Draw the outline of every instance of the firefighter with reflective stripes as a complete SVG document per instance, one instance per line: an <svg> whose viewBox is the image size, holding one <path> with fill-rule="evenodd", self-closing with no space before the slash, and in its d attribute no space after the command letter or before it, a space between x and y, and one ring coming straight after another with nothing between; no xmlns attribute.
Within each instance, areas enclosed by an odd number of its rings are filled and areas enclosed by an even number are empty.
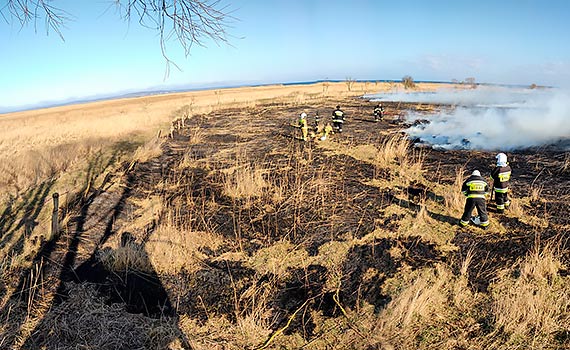
<svg viewBox="0 0 570 350"><path fill-rule="evenodd" d="M506 154L502 153L498 153L496 157L497 161L496 166L491 173L491 177L493 181L493 185L497 212L503 213L506 208L510 205L510 200L508 199L509 183L512 169L508 164Z"/></svg>
<svg viewBox="0 0 570 350"><path fill-rule="evenodd" d="M489 224L489 220L486 208L486 201L485 196L489 190L488 185L478 170L474 170L471 175L466 179L462 185L462 193L467 197L462 217L460 221L460 226L464 227L468 225L471 219L476 225L486 228ZM477 208L478 217L472 219L471 215L474 208Z"/></svg>
<svg viewBox="0 0 570 350"><path fill-rule="evenodd" d="M307 141L308 133L308 131L307 114L304 112L300 114L299 121L299 126L301 129L303 136L303 141Z"/></svg>
<svg viewBox="0 0 570 350"><path fill-rule="evenodd" d="M335 110L333 111L332 116L333 126L335 131L340 133L341 131L342 133L342 127L344 123L345 119L344 112L339 108L341 107L337 105Z"/></svg>
<svg viewBox="0 0 570 350"><path fill-rule="evenodd" d="M383 104L378 104L374 109L373 113L375 118L375 122L377 122L381 120L383 120L383 115L384 109L382 105Z"/></svg>

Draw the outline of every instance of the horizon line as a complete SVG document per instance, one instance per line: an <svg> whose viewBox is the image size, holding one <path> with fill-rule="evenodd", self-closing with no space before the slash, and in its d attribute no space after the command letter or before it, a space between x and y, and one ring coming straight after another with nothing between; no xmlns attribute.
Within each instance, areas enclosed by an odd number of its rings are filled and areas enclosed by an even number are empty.
<svg viewBox="0 0 570 350"><path fill-rule="evenodd" d="M73 98L66 100L57 100L41 102L34 104L15 106L0 106L0 115L12 113L59 107L66 106L119 99L161 95L165 94L222 89L279 85L289 86L292 85L304 85L331 82L337 83L346 81L349 79L320 79L318 80L298 81L263 83L257 83L253 82L247 83L204 83L202 86L190 87L173 86L172 88L151 88L134 91L124 91L107 94L102 94ZM355 79L352 81L361 83L366 82L401 82L401 79ZM456 84L460 84L465 82L457 82L433 80L418 80L414 83ZM478 82L475 85L509 86L507 87L523 87L527 85L514 84L486 83Z"/></svg>

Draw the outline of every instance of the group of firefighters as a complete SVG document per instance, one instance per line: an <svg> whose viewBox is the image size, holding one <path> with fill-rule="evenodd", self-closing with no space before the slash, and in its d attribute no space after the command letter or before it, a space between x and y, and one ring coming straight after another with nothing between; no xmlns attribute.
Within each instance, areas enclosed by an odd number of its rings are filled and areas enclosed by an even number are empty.
<svg viewBox="0 0 570 350"><path fill-rule="evenodd" d="M340 106L336 106L336 108L332 114L332 127L329 122L325 125L321 125L321 121L318 112L316 112L314 120L314 125L312 129L311 133L313 137L318 137L322 141L326 140L331 133L335 132L342 133L342 127L345 121L345 116L344 112L340 108ZM301 129L302 133L302 137L303 141L308 141L309 131L309 127L307 118L307 114L304 112L300 114L297 126Z"/></svg>
<svg viewBox="0 0 570 350"><path fill-rule="evenodd" d="M314 125L312 131L313 137L317 137L322 141L326 140L330 134L335 132L342 133L345 120L345 114L342 110L338 104L332 114L332 127L329 122L322 126L320 122L320 117L317 110L314 119ZM299 116L298 125L295 125L300 128L302 132L302 137L303 141L308 141L309 134L308 115L303 111ZM383 116L384 109L380 103L374 109L373 114L376 122L384 119Z"/></svg>
<svg viewBox="0 0 570 350"><path fill-rule="evenodd" d="M489 192L489 186L478 170L474 170L470 176L466 179L462 185L462 192L466 197L466 201L463 214L459 222L460 226L465 227L471 222L485 229L489 226L489 219L486 206L486 196ZM496 207L498 213L502 213L510 206L510 200L508 199L509 185L512 170L508 163L506 154L500 153L496 155L496 165L490 175L493 183L492 194L494 194ZM471 215L475 207L479 216L473 217Z"/></svg>
<svg viewBox="0 0 570 350"><path fill-rule="evenodd" d="M466 179L462 185L461 191L466 196L466 200L463 214L459 222L460 226L464 227L472 223L485 229L489 226L489 218L486 206L486 197L489 193L489 186L486 181L481 175L480 170L474 170L470 176ZM496 156L496 165L491 172L490 177L493 183L492 188L492 192L498 213L502 213L510 206L510 200L508 199L509 183L511 175L511 168L508 164L506 153L498 153ZM321 125L318 112L316 112L314 120L314 126L311 133L313 137L316 137L322 141L326 140L330 134L335 132L342 133L345 120L345 113L341 110L340 106L336 106L336 109L332 113L332 124ZM309 127L307 119L307 114L304 112L299 115L298 126L302 130L303 141L307 141L309 134ZM373 113L375 122L383 120L384 109L381 103L374 107ZM477 209L477 216L472 216L473 210Z"/></svg>

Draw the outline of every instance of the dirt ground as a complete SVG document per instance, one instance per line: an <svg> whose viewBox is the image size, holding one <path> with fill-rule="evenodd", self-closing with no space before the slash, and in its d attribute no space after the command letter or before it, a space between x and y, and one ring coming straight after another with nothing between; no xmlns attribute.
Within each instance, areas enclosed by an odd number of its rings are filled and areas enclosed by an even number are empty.
<svg viewBox="0 0 570 350"><path fill-rule="evenodd" d="M52 330L55 320L74 319L61 310L83 313L87 306L77 304L78 294L100 300L107 307L122 305L118 312L126 321L129 314L156 320L166 317L175 325L181 317L203 322L220 314L235 323L254 309L253 305L262 297L272 331L284 329L284 334L298 334L307 341L318 336L324 319L342 318L342 306L355 310L366 303L377 313L391 301L384 285L403 271L422 269L443 261L459 270L461 261L470 253L469 288L484 294L498 271L513 264L541 241L546 242L563 237L567 243L570 231L570 175L563 165L568 154L545 147L508 153L513 172L512 198L525 198L523 219L512 214L498 215L489 204L493 222L488 232L472 227L464 229L456 225L459 218L429 209L442 201L441 186L452 185L458 168L464 167L466 174L477 167L485 177L491 172L495 153L472 151L437 151L423 148L424 183L412 183L406 188L374 185L374 181L394 181L394 175L358 157L330 150L380 144L388 137L399 134L403 128L398 118L411 110L422 111L427 106L385 102L385 121L373 122L373 102L353 97L292 105L269 103L255 107L231 108L193 116L174 137L165 139L160 156L143 163L127 164L68 209L75 214L62 235L52 242L45 242L32 270L17 272L12 278L19 292L12 296L12 309L1 314L14 322L3 330L5 346L37 349L58 344L63 348L73 348L75 340ZM196 264L173 273L157 266L156 253L146 247L156 243L156 232L165 223L194 232L215 232L222 244L198 247ZM300 130L290 126L302 111L309 113L309 126L316 111L327 120L338 103L348 116L344 131L323 142L299 140ZM407 213L416 213L425 204L431 224L445 230L445 244L418 234L398 235ZM241 168L259 170L266 184L255 196L229 196L227 180ZM151 270L113 270L101 260L124 246L141 253L136 257ZM178 327L154 346L163 349L175 338L188 349L188 335ZM160 198L161 212L151 217L140 215L142 203L150 198ZM28 301L41 299L45 305L30 328ZM271 249L277 250L286 242L290 247L287 254L274 257L282 261L271 266ZM423 204L413 197L418 188L432 198ZM91 286L94 293L80 294L78 287ZM93 344L96 335L85 335L84 343ZM31 286L41 274L41 290ZM330 252L342 246L340 258ZM397 206L404 214L390 212ZM303 316L290 317L301 309ZM529 223L530 216L539 224ZM568 245L559 248L568 252Z"/></svg>

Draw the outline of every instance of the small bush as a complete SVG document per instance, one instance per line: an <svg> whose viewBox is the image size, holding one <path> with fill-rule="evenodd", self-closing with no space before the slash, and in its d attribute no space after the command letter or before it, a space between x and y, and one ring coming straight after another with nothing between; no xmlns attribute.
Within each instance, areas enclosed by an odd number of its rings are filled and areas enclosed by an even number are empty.
<svg viewBox="0 0 570 350"><path fill-rule="evenodd" d="M415 83L412 77L408 75L407 75L402 78L402 84L403 84L405 89L412 89L416 87Z"/></svg>

